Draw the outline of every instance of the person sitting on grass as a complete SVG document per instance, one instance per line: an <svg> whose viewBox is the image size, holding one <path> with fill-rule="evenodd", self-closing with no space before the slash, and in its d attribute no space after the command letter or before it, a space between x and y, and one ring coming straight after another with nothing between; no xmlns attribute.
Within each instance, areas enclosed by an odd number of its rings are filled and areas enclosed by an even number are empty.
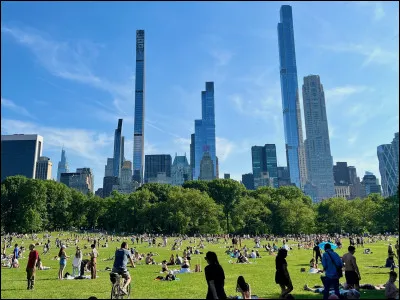
<svg viewBox="0 0 400 300"><path fill-rule="evenodd" d="M261 256L258 250L255 251L256 254L256 258L261 258Z"/></svg>
<svg viewBox="0 0 400 300"><path fill-rule="evenodd" d="M175 265L174 256L172 253L168 263L166 264L169 265Z"/></svg>
<svg viewBox="0 0 400 300"><path fill-rule="evenodd" d="M161 268L162 268L161 272L168 272L169 270L168 271L168 266L166 265L168 265L166 260L164 260L163 262L162 260Z"/></svg>
<svg viewBox="0 0 400 300"><path fill-rule="evenodd" d="M176 258L175 263L177 265L182 265L183 261L181 257L176 254Z"/></svg>
<svg viewBox="0 0 400 300"><path fill-rule="evenodd" d="M147 265L154 264L155 264L155 261L154 260L150 254L149 252L146 257L145 262Z"/></svg>
<svg viewBox="0 0 400 300"><path fill-rule="evenodd" d="M318 263L317 265L316 261L314 257L310 260L310 268L309 273L323 273L323 270L318 269Z"/></svg>
<svg viewBox="0 0 400 300"><path fill-rule="evenodd" d="M254 259L258 257L257 256L254 250L253 249L250 255L250 257Z"/></svg>
<svg viewBox="0 0 400 300"><path fill-rule="evenodd" d="M237 260L237 263L248 263L248 258L240 253L239 252L239 256Z"/></svg>
<svg viewBox="0 0 400 300"><path fill-rule="evenodd" d="M43 266L42 260L41 260L40 256L39 256L36 267L37 267L38 270L48 270L51 268L49 267Z"/></svg>
<svg viewBox="0 0 400 300"><path fill-rule="evenodd" d="M385 285L385 297L388 299L398 299L399 297L399 289L396 287L395 282L397 278L397 273L393 271L392 270L389 274L389 280Z"/></svg>
<svg viewBox="0 0 400 300"><path fill-rule="evenodd" d="M242 295L242 299L251 299L251 289L249 284L245 282L244 278L243 276L239 276L237 280L237 284L236 291L241 293Z"/></svg>

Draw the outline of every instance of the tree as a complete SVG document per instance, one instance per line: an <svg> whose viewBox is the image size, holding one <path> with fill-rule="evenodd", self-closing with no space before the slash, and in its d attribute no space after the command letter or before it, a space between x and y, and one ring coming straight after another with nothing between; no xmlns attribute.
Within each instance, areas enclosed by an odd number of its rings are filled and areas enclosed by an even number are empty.
<svg viewBox="0 0 400 300"><path fill-rule="evenodd" d="M226 229L228 233L230 232L229 221L229 217L236 203L240 197L246 195L246 190L244 186L238 182L232 179L214 179L208 183L209 191L209 195L219 204L223 204L223 211L225 215L226 221Z"/></svg>

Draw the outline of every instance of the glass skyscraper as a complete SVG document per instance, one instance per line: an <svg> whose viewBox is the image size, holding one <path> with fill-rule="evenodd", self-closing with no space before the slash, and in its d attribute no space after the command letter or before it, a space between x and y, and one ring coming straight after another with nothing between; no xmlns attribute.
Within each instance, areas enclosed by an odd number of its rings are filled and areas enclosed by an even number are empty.
<svg viewBox="0 0 400 300"><path fill-rule="evenodd" d="M28 178L35 178L36 174L37 161L42 155L43 136L32 134L28 135L22 134L15 134L13 135L1 135L1 182L8 176L22 175Z"/></svg>
<svg viewBox="0 0 400 300"><path fill-rule="evenodd" d="M280 21L278 24L278 41L279 49L280 71L281 90L285 138L287 163L290 175L290 180L298 187L303 187L307 176L305 164L304 150L302 136L302 127L299 100L297 74L293 25L292 10L291 6L287 5L282 5L280 11Z"/></svg>
<svg viewBox="0 0 400 300"><path fill-rule="evenodd" d="M377 154L379 162L379 170L381 175L382 195L386 197L392 196L396 194L399 182L398 164L399 158L399 134L395 132L395 137L391 144L384 144L377 147Z"/></svg>
<svg viewBox="0 0 400 300"><path fill-rule="evenodd" d="M195 127L194 156L195 160L194 173L194 180L199 179L200 171L200 164L202 160L204 153L208 152L210 156L213 163L213 178L215 178L217 171L216 148L215 125L214 93L214 82L206 82L206 90L201 92L202 100L202 120L195 120Z"/></svg>
<svg viewBox="0 0 400 300"><path fill-rule="evenodd" d="M65 151L66 150L62 149L61 157L61 161L59 161L58 166L57 177L57 181L60 182L60 179L61 173L68 173L69 171L68 164L66 156Z"/></svg>
<svg viewBox="0 0 400 300"><path fill-rule="evenodd" d="M116 130L115 128L114 142L113 169L113 176L119 178L121 173L121 169L123 160L122 155L123 157L123 152L122 147L123 149L122 136L122 124L123 120L119 118L118 122L118 126Z"/></svg>
<svg viewBox="0 0 400 300"><path fill-rule="evenodd" d="M164 173L166 177L170 179L171 178L171 174L172 160L171 155L167 154L162 154L158 155L146 155L145 158L145 183L152 182L156 182L156 179L160 173Z"/></svg>
<svg viewBox="0 0 400 300"><path fill-rule="evenodd" d="M255 188L261 187L261 182L263 182L262 178L264 173L268 172L268 178L272 179L273 186L277 188L278 186L277 158L276 152L276 148L275 144L267 144L264 146L254 146L251 148L252 154L252 165L254 180L254 184Z"/></svg>
<svg viewBox="0 0 400 300"><path fill-rule="evenodd" d="M303 91L303 102L305 119L306 137L305 144L308 182L313 186L316 193L311 195L307 192L305 193L312 197L314 202L319 202L326 198L335 197L333 166L333 159L331 155L329 135L328 124L326 110L324 91L318 75L309 75L304 78Z"/></svg>
<svg viewBox="0 0 400 300"><path fill-rule="evenodd" d="M145 35L144 30L136 30L136 66L135 89L135 105L134 128L133 155L133 180L137 181L139 184L143 184L144 168L144 129L145 107L145 54L144 41Z"/></svg>

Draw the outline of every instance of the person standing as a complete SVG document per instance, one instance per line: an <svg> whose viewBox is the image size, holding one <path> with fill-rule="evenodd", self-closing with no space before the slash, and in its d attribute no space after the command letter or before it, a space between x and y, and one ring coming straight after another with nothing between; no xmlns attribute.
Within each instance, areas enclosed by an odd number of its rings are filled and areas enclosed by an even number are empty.
<svg viewBox="0 0 400 300"><path fill-rule="evenodd" d="M92 244L91 247L92 250L90 254L91 260L91 279L96 279L97 267L97 262L98 252L96 248L95 249L95 244Z"/></svg>
<svg viewBox="0 0 400 300"><path fill-rule="evenodd" d="M18 244L15 244L14 250L13 250L12 265L14 262L14 260L19 258L19 251Z"/></svg>
<svg viewBox="0 0 400 300"><path fill-rule="evenodd" d="M356 251L354 246L349 246L348 249L348 253L344 254L342 258L345 268L345 273L346 283L354 288L355 288L358 292L360 288L359 286L359 282L361 279L360 273L356 262L356 258L354 256L355 251Z"/></svg>
<svg viewBox="0 0 400 300"><path fill-rule="evenodd" d="M318 264L318 259L319 257L322 262L321 248L320 250L320 248L317 243L316 243L313 249L313 257L315 252L315 256L316 264Z"/></svg>
<svg viewBox="0 0 400 300"><path fill-rule="evenodd" d="M204 269L206 281L208 286L208 290L207 294L206 299L227 299L226 292L225 294L224 287L225 275L222 267L219 263L215 252L207 251L205 258L208 264Z"/></svg>
<svg viewBox="0 0 400 300"><path fill-rule="evenodd" d="M69 256L67 256L65 250L66 246L64 245L62 245L58 255L60 259L60 264L59 262L60 267L59 268L58 279L61 280L63 279L63 272L66 266L67 262L67 258L69 258Z"/></svg>
<svg viewBox="0 0 400 300"><path fill-rule="evenodd" d="M287 267L287 262L285 258L287 257L287 253L288 251L284 248L280 248L276 257L276 267L275 280L276 284L279 284L281 288L281 293L279 298L286 298L286 297L293 289L292 281L291 280Z"/></svg>
<svg viewBox="0 0 400 300"><path fill-rule="evenodd" d="M323 293L324 297L324 300L328 299L329 295L329 291L332 286L337 297L340 297L339 286L339 278L342 277L342 270L343 264L338 254L333 251L330 244L326 243L324 247L325 252L322 257L322 264L324 268L325 274L323 281L324 289Z"/></svg>
<svg viewBox="0 0 400 300"><path fill-rule="evenodd" d="M80 274L80 268L82 260L83 257L82 252L79 247L80 246L77 246L75 256L72 263L73 269L72 276L79 276Z"/></svg>
<svg viewBox="0 0 400 300"><path fill-rule="evenodd" d="M38 261L39 257L39 253L35 250L35 245L30 243L29 248L30 252L29 254L28 261L26 269L27 275L27 283L28 283L27 287L28 291L29 289L33 290L34 289L34 285L36 269L36 265Z"/></svg>

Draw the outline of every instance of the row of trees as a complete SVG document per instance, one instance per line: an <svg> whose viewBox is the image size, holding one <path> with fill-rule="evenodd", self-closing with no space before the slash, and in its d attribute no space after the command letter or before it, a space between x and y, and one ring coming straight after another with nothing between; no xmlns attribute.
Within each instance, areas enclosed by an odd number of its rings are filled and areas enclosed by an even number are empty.
<svg viewBox="0 0 400 300"><path fill-rule="evenodd" d="M21 176L13 176L5 179L1 184L1 231L24 233L75 227L102 228L111 231L145 233L143 232L192 234L197 233L239 233L262 234L266 233L285 234L332 232L348 232L352 233L398 231L399 217L399 194L385 199L377 194L372 194L365 199L346 200L342 198L330 198L316 205L296 187L288 186L277 188L263 187L254 191L246 190L244 186L238 182L230 179L218 179L211 181L188 181L181 187L159 184L145 184L135 192L125 196L114 191L110 197L103 199L92 194L85 195L58 182L31 179Z"/></svg>

